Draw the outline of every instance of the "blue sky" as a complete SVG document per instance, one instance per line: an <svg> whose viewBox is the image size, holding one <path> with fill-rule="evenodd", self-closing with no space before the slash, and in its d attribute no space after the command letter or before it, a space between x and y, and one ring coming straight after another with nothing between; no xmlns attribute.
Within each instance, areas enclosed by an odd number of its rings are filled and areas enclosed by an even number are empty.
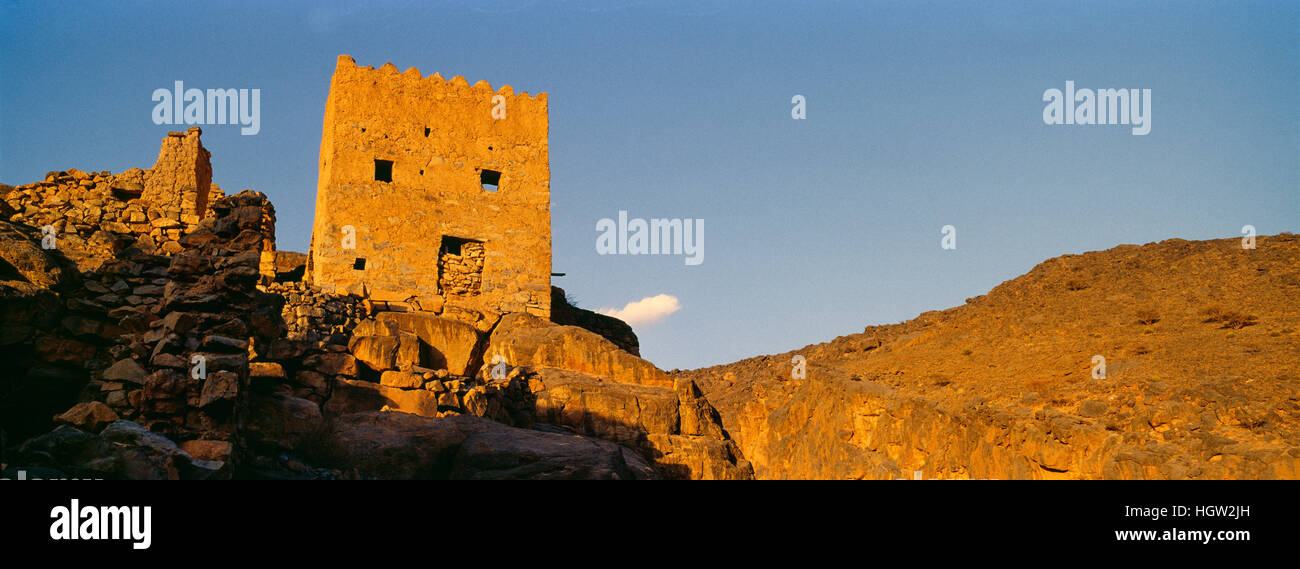
<svg viewBox="0 0 1300 569"><path fill-rule="evenodd" d="M309 240L323 109L337 54L351 54L360 65L410 67L550 96L554 270L568 274L554 280L588 308L614 307L663 293L677 298L680 310L638 328L644 355L665 369L695 367L782 351L960 304L1052 256L1172 238L1203 239L1236 236L1247 223L1263 234L1300 230L1300 2L998 2L990 8L967 2L362 2L246 3L0 3L0 183L27 184L53 169L118 170L151 166L163 133L185 127L153 125L151 93L182 79L188 88L261 88L261 133L242 137L237 126L205 126L203 143L213 152L214 180L229 192L251 187L269 194L278 208L279 248L304 251ZM641 218L705 219L705 263L687 267L678 256L597 256L595 223L622 210ZM1049 126L1042 123L1043 92L1071 80L1079 87L1152 89L1151 134L1133 137L1126 126ZM957 227L957 250L940 249L941 226ZM791 119L791 97L806 97L807 120Z"/></svg>

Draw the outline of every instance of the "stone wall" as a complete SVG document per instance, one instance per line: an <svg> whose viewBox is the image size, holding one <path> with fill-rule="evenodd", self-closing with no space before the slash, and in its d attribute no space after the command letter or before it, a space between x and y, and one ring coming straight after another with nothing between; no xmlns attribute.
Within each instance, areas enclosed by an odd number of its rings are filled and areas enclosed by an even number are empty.
<svg viewBox="0 0 1300 569"><path fill-rule="evenodd" d="M287 339L302 340L312 343L328 339L340 344L346 344L346 338L365 315L362 297L354 295L339 295L328 293L302 282L282 282L269 285L266 290L286 298L282 314L288 330Z"/></svg>
<svg viewBox="0 0 1300 569"><path fill-rule="evenodd" d="M547 95L515 94L509 85L494 91L485 81L471 86L460 76L448 81L436 74L424 78L416 68L400 72L390 63L378 69L357 66L349 56L340 56L326 105L319 167L320 171L308 280L326 292L363 294L378 301L403 301L416 296L424 306L448 306L488 313L528 312L543 317L549 316L551 263ZM476 295L468 278L439 281L438 252L464 240L481 243L482 267ZM355 249L344 249L344 226L355 229ZM389 175L377 172L379 160L392 163ZM497 182L495 191L485 188L486 182Z"/></svg>

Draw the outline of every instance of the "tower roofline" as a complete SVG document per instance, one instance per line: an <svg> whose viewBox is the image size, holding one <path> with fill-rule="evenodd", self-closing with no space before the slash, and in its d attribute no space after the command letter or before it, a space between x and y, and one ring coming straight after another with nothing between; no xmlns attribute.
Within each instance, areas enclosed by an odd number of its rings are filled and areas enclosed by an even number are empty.
<svg viewBox="0 0 1300 569"><path fill-rule="evenodd" d="M471 86L465 77L458 75L449 80L445 79L437 72L425 77L417 67L409 67L405 72L400 72L394 64L387 62L377 69L371 66L359 66L350 55L342 54L338 56L335 73L357 72L390 75L402 76L417 80L424 80L433 85L448 87L455 89L469 89L498 94L516 99L527 99L546 103L548 95L544 91L534 96L525 91L516 93L510 85L506 84L494 90L488 80L480 80Z"/></svg>

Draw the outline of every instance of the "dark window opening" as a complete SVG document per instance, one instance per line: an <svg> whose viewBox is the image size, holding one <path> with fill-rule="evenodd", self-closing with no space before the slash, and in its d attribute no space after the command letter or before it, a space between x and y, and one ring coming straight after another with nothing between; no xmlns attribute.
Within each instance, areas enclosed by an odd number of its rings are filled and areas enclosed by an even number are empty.
<svg viewBox="0 0 1300 569"><path fill-rule="evenodd" d="M461 255L463 245L472 242L469 240L447 236L442 237L442 254Z"/></svg>
<svg viewBox="0 0 1300 569"><path fill-rule="evenodd" d="M364 270L366 263L366 259L362 258L357 258L354 260L353 269L356 270Z"/></svg>
<svg viewBox="0 0 1300 569"><path fill-rule="evenodd" d="M361 127L361 132L366 132L366 127Z"/></svg>
<svg viewBox="0 0 1300 569"><path fill-rule="evenodd" d="M419 171L420 175L424 175L424 170L421 170Z"/></svg>
<svg viewBox="0 0 1300 569"><path fill-rule="evenodd" d="M480 181L481 185L485 190L492 191L497 191L499 187L501 172L485 169L484 169L480 171Z"/></svg>
<svg viewBox="0 0 1300 569"><path fill-rule="evenodd" d="M375 159L375 175L374 179L378 181L388 182L392 183L392 178L393 162L388 160Z"/></svg>
<svg viewBox="0 0 1300 569"><path fill-rule="evenodd" d="M430 135L431 130L429 127L425 127L424 130L424 136L427 137Z"/></svg>

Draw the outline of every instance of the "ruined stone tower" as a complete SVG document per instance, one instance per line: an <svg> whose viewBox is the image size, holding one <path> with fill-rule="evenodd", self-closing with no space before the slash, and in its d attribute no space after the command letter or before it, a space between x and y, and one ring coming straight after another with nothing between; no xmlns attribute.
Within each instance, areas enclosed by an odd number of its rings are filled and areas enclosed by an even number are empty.
<svg viewBox="0 0 1300 569"><path fill-rule="evenodd" d="M185 132L170 132L163 141L156 164L144 176L142 199L162 209L165 217L178 221L188 226L196 224L203 218L207 209L212 176L210 154L201 143L201 128L191 127Z"/></svg>
<svg viewBox="0 0 1300 569"><path fill-rule="evenodd" d="M316 207L308 270L310 282L327 291L365 294L374 300L400 302L415 298L418 307L439 312L444 305L494 312L526 312L548 318L550 311L551 244L549 202L548 115L547 95L515 94L509 85L494 91L484 80L471 87L462 76L447 81L437 74L424 78L415 67L401 73L390 62L378 69L357 66L350 56L339 56L327 101L322 135Z"/></svg>

